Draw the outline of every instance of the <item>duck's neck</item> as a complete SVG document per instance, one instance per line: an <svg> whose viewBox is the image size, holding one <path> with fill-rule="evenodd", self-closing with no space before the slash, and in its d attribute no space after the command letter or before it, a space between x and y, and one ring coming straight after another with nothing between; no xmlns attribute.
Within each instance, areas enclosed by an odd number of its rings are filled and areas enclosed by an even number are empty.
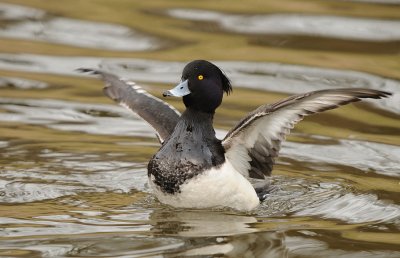
<svg viewBox="0 0 400 258"><path fill-rule="evenodd" d="M200 132L206 132L211 135L215 136L215 132L213 126L213 121L214 113L209 113L200 111L196 109L188 108L184 111L184 112L181 117L181 121L188 127L187 130L190 130L191 125L193 130L200 130Z"/></svg>
<svg viewBox="0 0 400 258"><path fill-rule="evenodd" d="M204 112L197 109L192 108L188 108L183 112L182 117L183 118L187 120L192 120L197 122L197 121L201 122L205 123L204 122L212 124L214 115L214 111L213 113Z"/></svg>

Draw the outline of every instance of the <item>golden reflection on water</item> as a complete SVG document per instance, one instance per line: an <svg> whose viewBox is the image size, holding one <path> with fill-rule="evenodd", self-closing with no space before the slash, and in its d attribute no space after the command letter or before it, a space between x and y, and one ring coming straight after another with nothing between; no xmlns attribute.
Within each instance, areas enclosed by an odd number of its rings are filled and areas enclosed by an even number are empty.
<svg viewBox="0 0 400 258"><path fill-rule="evenodd" d="M315 36L287 35L259 35L239 33L225 30L215 22L190 21L169 16L166 12L175 8L207 10L229 14L297 14L338 16L399 21L400 6L346 1L293 0L277 1L203 1L69 0L68 4L42 0L4 0L0 3L19 4L43 10L43 16L27 17L22 16L7 17L7 12L0 13L2 32L9 26L34 20L49 26L60 26L48 22L55 18L67 18L84 25L83 20L122 25L132 29L144 39L148 36L158 40L158 48L141 51L114 50L87 45L83 47L70 42L58 43L45 38L26 38L0 37L0 77L38 81L44 87L34 87L32 82L25 82L29 87L19 87L10 80L0 87L0 256L19 257L108 256L112 257L175 256L194 255L244 257L399 257L400 180L395 167L400 142L398 109L393 102L383 108L360 103L308 118L297 126L282 149L282 156L277 162L272 180L277 189L257 211L242 214L229 210L181 210L163 206L152 197L146 182L146 162L158 148L158 143L150 129L133 115L119 108L101 93L102 83L96 79L84 77L72 71L87 63L120 69L129 59L116 60L114 66L111 58L146 59L150 65L141 67L141 62L126 65L126 70L145 71L150 75L140 81L150 93L160 97L163 90L172 86L168 73L154 82L159 64L152 67L151 60L184 61L201 58L219 61L232 61L228 74L241 71L238 77L249 74L266 80L265 87L250 90L247 85L235 84L234 93L225 98L215 117L215 125L218 130L227 131L244 115L260 105L278 100L288 95L287 91L269 88L268 79L300 80L314 73L306 69L321 67L365 72L393 79L389 82L383 78L380 85L363 75L338 78L330 85L344 83L354 86L365 85L391 86L396 93L400 78L399 39L387 41L363 41ZM247 70L237 61L278 62L276 70ZM294 73L282 79L281 64L303 65L304 77ZM318 78L305 78L304 82L319 87L319 83L336 79L329 70ZM170 103L182 111L184 107L180 100L167 99ZM70 31L77 41L86 39ZM316 147L322 153L312 153Z"/></svg>

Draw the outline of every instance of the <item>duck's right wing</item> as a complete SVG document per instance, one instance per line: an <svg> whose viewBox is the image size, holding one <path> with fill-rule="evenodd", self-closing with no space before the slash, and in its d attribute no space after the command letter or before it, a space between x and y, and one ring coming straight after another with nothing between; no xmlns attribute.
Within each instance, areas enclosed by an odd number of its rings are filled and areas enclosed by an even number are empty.
<svg viewBox="0 0 400 258"><path fill-rule="evenodd" d="M292 96L270 105L264 105L253 111L239 122L226 136L223 140L222 144L226 152L225 156L232 164L237 171L247 177L259 179L263 179L271 174L274 160L278 155L282 141L284 141L286 136L294 126L306 116L327 110L336 108L342 105L361 100L363 98L379 98L388 97L391 93L375 90L351 88L345 89L336 89L315 91L304 94Z"/></svg>
<svg viewBox="0 0 400 258"><path fill-rule="evenodd" d="M172 106L158 98L150 94L142 88L133 82L123 80L112 74L102 71L93 69L81 68L77 71L99 75L100 75L102 80L105 82L105 86L103 90L106 96L112 99L121 105L133 111L147 122L154 128L161 143L172 133L180 117L180 113Z"/></svg>

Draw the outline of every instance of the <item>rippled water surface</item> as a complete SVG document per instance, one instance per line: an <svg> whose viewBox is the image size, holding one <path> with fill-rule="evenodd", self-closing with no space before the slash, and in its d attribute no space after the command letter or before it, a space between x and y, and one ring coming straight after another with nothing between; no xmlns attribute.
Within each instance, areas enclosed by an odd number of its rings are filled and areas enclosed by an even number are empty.
<svg viewBox="0 0 400 258"><path fill-rule="evenodd" d="M220 256L239 257L400 257L400 1L384 1L295 0L273 1L108 1L94 0L80 1L8 0L0 3L0 257L88 257ZM243 115L262 104L272 102L291 94L327 88L360 87L386 90L395 94L389 99L368 101L307 118L297 126L284 144L271 178L274 189L258 209L247 214L229 210L198 210L176 209L162 205L153 197L147 183L147 161L160 146L152 129L132 113L116 105L102 94L102 83L94 78L76 73L78 67L98 67L135 81L156 96L179 81L181 71L187 61L200 58L212 60L224 69L233 82L235 92L225 99L215 118L216 133L221 138ZM179 99L167 100L182 111L183 106Z"/></svg>

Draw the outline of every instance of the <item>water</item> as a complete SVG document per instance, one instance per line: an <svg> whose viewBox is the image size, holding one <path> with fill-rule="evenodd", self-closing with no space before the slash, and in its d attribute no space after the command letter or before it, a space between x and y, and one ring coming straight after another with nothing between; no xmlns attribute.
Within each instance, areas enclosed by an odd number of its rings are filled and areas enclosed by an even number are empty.
<svg viewBox="0 0 400 258"><path fill-rule="evenodd" d="M71 1L67 4L31 0L27 1L9 0L0 3L0 211L0 257L88 257L220 256L243 257L400 257L400 111L399 36L400 8L398 1L328 1L232 2L193 2ZM177 83L186 61L198 58L211 59L224 69L233 82L235 92L225 99L215 118L217 133L221 138L243 115L262 104L275 101L290 94L326 88L361 87L391 91L395 94L390 99L360 103L309 118L299 124L284 144L270 181L275 187L265 202L254 212L242 213L231 210L200 210L176 209L160 204L152 195L147 183L147 162L159 145L151 128L132 113L112 103L101 92L102 84L97 79L74 72L78 67L98 67L135 81L156 96ZM181 111L183 106L178 99L167 100Z"/></svg>

